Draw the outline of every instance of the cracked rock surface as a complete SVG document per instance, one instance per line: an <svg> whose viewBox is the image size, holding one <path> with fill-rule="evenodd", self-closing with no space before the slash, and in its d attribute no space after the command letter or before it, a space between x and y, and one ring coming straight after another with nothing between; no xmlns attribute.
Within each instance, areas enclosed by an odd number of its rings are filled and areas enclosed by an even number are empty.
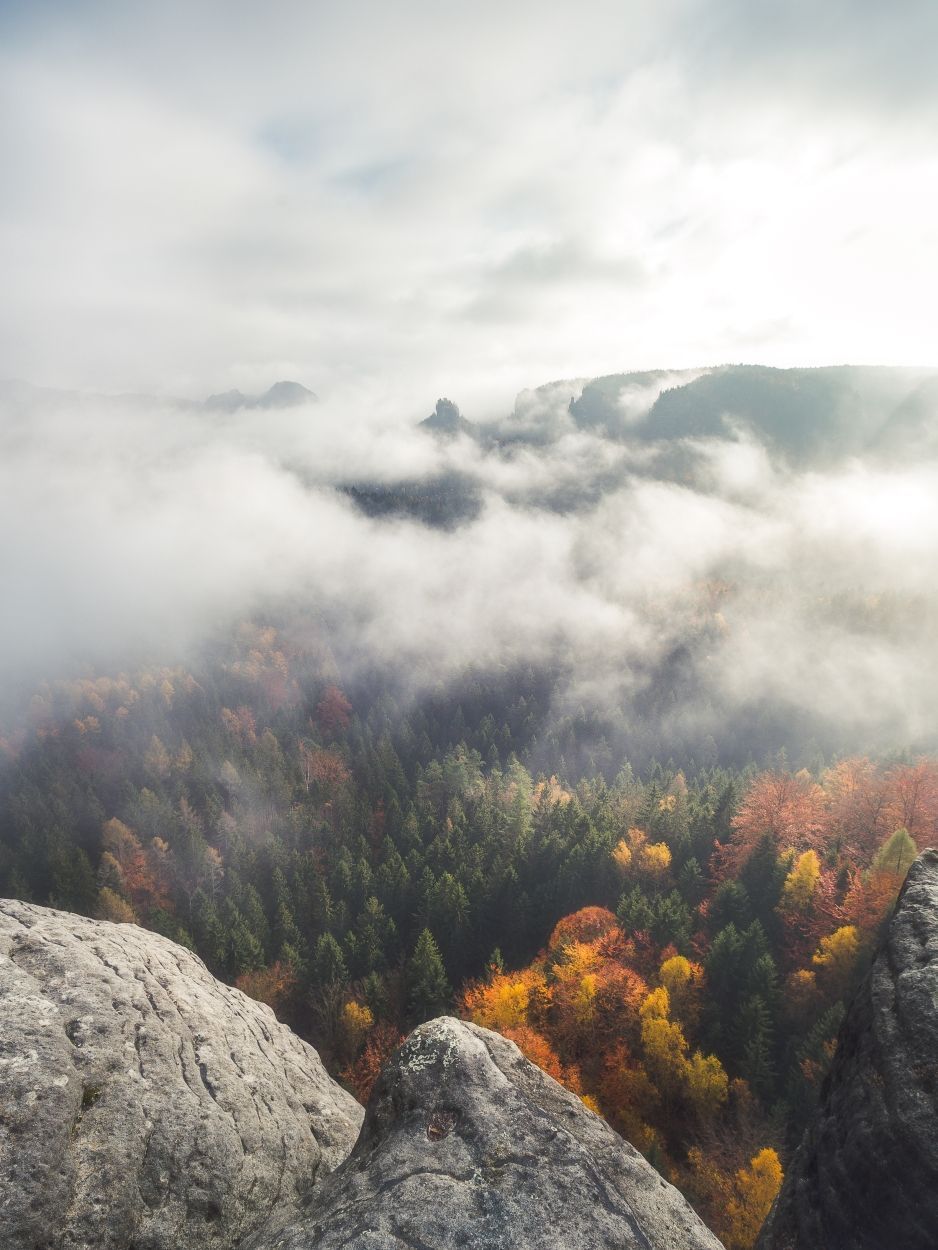
<svg viewBox="0 0 938 1250"><path fill-rule="evenodd" d="M929 849L913 864L871 971L850 1006L841 1029L836 1055L822 1091L819 1108L788 1170L783 1187L758 1240L758 1250L934 1250L938 1243L938 852Z"/></svg>
<svg viewBox="0 0 938 1250"><path fill-rule="evenodd" d="M720 1250L720 1245L680 1195L634 1150L577 1099L524 1058L513 1042L473 1025L444 1017L417 1028L386 1066L369 1102L362 1134L350 1158L325 1181L316 1206L305 1219L272 1237L261 1235L251 1241L252 1250L447 1250L451 1247L509 1250Z"/></svg>
<svg viewBox="0 0 938 1250"><path fill-rule="evenodd" d="M0 1245L5 1250L223 1250L262 1230L271 1237L281 1225L316 1209L323 1178L350 1152L363 1115L356 1101L329 1078L314 1050L277 1022L269 1009L217 981L194 954L134 925L106 923L19 902L0 901Z"/></svg>

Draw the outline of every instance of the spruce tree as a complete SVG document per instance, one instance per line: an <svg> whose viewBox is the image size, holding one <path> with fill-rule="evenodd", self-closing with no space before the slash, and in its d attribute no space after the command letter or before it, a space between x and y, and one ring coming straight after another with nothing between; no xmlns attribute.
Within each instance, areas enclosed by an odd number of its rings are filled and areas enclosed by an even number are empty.
<svg viewBox="0 0 938 1250"><path fill-rule="evenodd" d="M323 988L344 985L348 979L347 966L340 946L331 933L320 935L316 945L312 971L314 983Z"/></svg>
<svg viewBox="0 0 938 1250"><path fill-rule="evenodd" d="M419 936L413 954L408 962L406 975L409 1013L413 1023L419 1023L445 1012L452 994L438 946L430 930L425 928Z"/></svg>

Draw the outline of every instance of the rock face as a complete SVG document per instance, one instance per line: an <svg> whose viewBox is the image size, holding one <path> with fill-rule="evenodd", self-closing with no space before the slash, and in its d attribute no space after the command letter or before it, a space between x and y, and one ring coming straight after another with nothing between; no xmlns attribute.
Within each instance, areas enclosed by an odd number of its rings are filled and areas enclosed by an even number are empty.
<svg viewBox="0 0 938 1250"><path fill-rule="evenodd" d="M315 1206L323 1177L349 1154L363 1115L357 1103L328 1077L315 1051L277 1022L269 1009L216 981L193 954L134 925L114 925L16 902L0 901L0 1246L7 1250L172 1250L232 1247L262 1228L269 1234Z"/></svg>
<svg viewBox="0 0 938 1250"><path fill-rule="evenodd" d="M458 406L447 398L440 398L436 404L434 413L419 423L419 428L442 439L453 439L461 433L473 438L477 427L461 415Z"/></svg>
<svg viewBox="0 0 938 1250"><path fill-rule="evenodd" d="M884 942L843 1023L833 1064L823 1089L819 1110L790 1166L783 1188L759 1238L758 1250L933 1250L938 1244L938 886L938 851L925 851L912 866Z"/></svg>
<svg viewBox="0 0 938 1250"><path fill-rule="evenodd" d="M252 1250L446 1250L450 1247L523 1250L717 1250L720 1246L677 1192L636 1152L576 1098L523 1058L515 1044L497 1035L449 1017L419 1027L387 1065L370 1100L362 1134L349 1160L325 1181L317 1204L305 1220L273 1237L260 1235L251 1242Z"/></svg>

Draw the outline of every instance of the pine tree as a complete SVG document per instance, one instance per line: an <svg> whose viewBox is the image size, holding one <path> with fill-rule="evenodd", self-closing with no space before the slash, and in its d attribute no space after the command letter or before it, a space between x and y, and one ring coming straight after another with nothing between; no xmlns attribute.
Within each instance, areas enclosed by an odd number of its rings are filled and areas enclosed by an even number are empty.
<svg viewBox="0 0 938 1250"><path fill-rule="evenodd" d="M286 951L288 949L301 957L305 947L305 943L295 921L293 913L286 901L281 901L277 907L276 917L273 933L274 944L277 958L288 962Z"/></svg>
<svg viewBox="0 0 938 1250"><path fill-rule="evenodd" d="M196 891L192 903L192 930L197 952L212 971L217 973L222 970L225 957L226 935L217 908L201 889Z"/></svg>
<svg viewBox="0 0 938 1250"><path fill-rule="evenodd" d="M345 960L340 946L330 932L320 936L317 942L313 962L313 980L319 987L330 987L345 984L349 978Z"/></svg>
<svg viewBox="0 0 938 1250"><path fill-rule="evenodd" d="M452 992L438 947L430 930L425 928L419 936L412 956L408 963L406 975L409 1013L414 1023L419 1023L443 1013L448 1007Z"/></svg>
<svg viewBox="0 0 938 1250"><path fill-rule="evenodd" d="M774 1087L774 1079L772 1023L769 1009L761 996L756 994L745 1000L741 1006L735 1022L736 1048L740 1057L739 1068L741 1074L766 1106L770 1102Z"/></svg>

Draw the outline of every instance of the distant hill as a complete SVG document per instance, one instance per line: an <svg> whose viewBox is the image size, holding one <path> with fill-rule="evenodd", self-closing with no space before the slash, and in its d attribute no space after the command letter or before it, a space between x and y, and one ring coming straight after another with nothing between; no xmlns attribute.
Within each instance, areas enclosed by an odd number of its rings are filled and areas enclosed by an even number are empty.
<svg viewBox="0 0 938 1250"><path fill-rule="evenodd" d="M247 395L236 389L211 395L204 402L204 407L210 410L232 412L242 408L263 409L278 409L297 406L318 401L316 394L296 381L283 380L275 383L261 395L255 396Z"/></svg>
<svg viewBox="0 0 938 1250"><path fill-rule="evenodd" d="M641 371L566 382L560 381L520 394L510 415L480 425L467 420L453 401L443 397L418 427L447 445L465 434L485 457L512 458L521 446L539 455L575 429L618 446L613 457L587 457L576 472L510 493L511 504L562 514L587 511L631 477L679 483L707 493L715 489L710 461L699 440L737 440L742 433L762 444L773 461L795 469L822 470L860 455L886 463L934 454L938 443L938 370L843 366L784 369L753 365L726 365L706 369ZM483 507L483 491L479 465L467 465L393 481L349 481L339 487L365 514L378 518L411 518L434 528L453 529L477 519Z"/></svg>
<svg viewBox="0 0 938 1250"><path fill-rule="evenodd" d="M611 375L590 381L568 410L580 429L604 432L611 438L654 442L706 437L725 437L742 427L796 464L822 464L881 445L894 444L897 436L926 427L934 410L936 372L899 368L840 366L804 369L782 369L743 364L670 375L659 372ZM644 393L649 401L643 412L634 399ZM666 383L655 396L656 385Z"/></svg>
<svg viewBox="0 0 938 1250"><path fill-rule="evenodd" d="M910 461L914 459L933 458L938 450L938 374L933 374L920 383L894 411L885 425L880 428L871 443L873 449L891 459Z"/></svg>

